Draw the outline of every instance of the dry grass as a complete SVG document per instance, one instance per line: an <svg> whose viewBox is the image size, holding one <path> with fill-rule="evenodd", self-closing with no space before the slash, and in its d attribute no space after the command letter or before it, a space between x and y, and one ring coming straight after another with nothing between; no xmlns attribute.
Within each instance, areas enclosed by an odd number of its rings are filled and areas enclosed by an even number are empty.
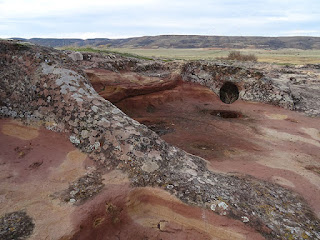
<svg viewBox="0 0 320 240"><path fill-rule="evenodd" d="M120 52L124 52L128 53L135 54L147 57L154 57L166 59L183 60L213 60L219 58L226 58L231 50L229 49L206 49L202 48L190 49L144 49L122 48L115 49L110 49ZM320 64L320 50L311 50L289 49L272 50L256 49L240 49L236 50L244 54L254 54L258 58L258 62L263 62L281 64Z"/></svg>
<svg viewBox="0 0 320 240"><path fill-rule="evenodd" d="M98 51L118 52L119 53L135 55L141 56L147 58L158 58L170 60L212 60L220 58L226 58L231 51L238 51L242 54L247 55L255 55L259 62L263 62L281 64L320 64L320 50L311 50L289 49L272 50L256 49L228 49L206 48L180 49L167 49L163 48L151 49L123 48L110 48L102 47L100 48L94 48Z"/></svg>

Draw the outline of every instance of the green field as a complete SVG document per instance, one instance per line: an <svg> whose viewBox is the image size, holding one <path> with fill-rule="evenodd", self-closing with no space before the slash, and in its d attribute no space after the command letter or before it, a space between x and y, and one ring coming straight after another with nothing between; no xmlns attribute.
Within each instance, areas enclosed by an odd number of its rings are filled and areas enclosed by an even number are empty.
<svg viewBox="0 0 320 240"><path fill-rule="evenodd" d="M157 58L171 60L212 60L223 57L227 57L230 51L239 51L245 54L253 54L257 56L259 62L264 62L280 64L320 64L320 50L311 50L289 49L272 50L254 49L207 49L203 48L187 49L167 49L161 48L157 49L153 49L121 48L107 48L103 47L95 48L90 48L86 47L84 48L68 48L66 49L81 51L110 52L114 52L121 53L128 56L139 56L147 59L150 58Z"/></svg>

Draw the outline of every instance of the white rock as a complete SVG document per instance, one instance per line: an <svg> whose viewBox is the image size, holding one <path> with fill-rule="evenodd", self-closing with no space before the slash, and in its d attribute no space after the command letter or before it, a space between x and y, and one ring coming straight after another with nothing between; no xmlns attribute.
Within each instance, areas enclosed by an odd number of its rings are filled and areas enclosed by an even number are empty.
<svg viewBox="0 0 320 240"><path fill-rule="evenodd" d="M245 223L249 222L249 218L245 216L242 216L241 218L244 223Z"/></svg>
<svg viewBox="0 0 320 240"><path fill-rule="evenodd" d="M94 148L97 149L100 147L100 142L95 142L94 144Z"/></svg>
<svg viewBox="0 0 320 240"><path fill-rule="evenodd" d="M229 209L228 208L228 205L224 202L220 202L219 204L218 202L218 207L223 208L225 210Z"/></svg>
<svg viewBox="0 0 320 240"><path fill-rule="evenodd" d="M216 204L212 204L211 207L210 207L212 211L215 211L217 205Z"/></svg>
<svg viewBox="0 0 320 240"><path fill-rule="evenodd" d="M71 136L69 137L70 141L71 142L75 144L80 144L80 140L75 136Z"/></svg>

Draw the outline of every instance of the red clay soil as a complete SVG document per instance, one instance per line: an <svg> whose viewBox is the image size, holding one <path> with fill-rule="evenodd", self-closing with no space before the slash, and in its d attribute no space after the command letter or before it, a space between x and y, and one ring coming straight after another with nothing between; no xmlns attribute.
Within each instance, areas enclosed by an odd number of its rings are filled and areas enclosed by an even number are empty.
<svg viewBox="0 0 320 240"><path fill-rule="evenodd" d="M242 174L248 174L264 180L274 182L298 192L307 200L318 216L320 216L320 176L318 171L320 164L320 119L307 117L302 114L283 109L275 106L258 103L246 102L239 100L232 104L225 104L212 92L208 89L199 85L184 83L173 89L125 99L116 105L131 117L148 126L159 134L166 141L192 154L202 157L208 161L208 166L212 171Z"/></svg>
<svg viewBox="0 0 320 240"><path fill-rule="evenodd" d="M37 127L26 127L22 124L18 122L9 120L0 120L0 128L2 132L0 140L1 152L0 165L14 169L14 173L9 171L3 175L1 174L2 178L10 179L10 182L19 183L28 182L26 181L44 180L49 173L51 168L59 166L63 161L68 152L69 152L74 148L67 138L65 134L42 130Z"/></svg>
<svg viewBox="0 0 320 240"><path fill-rule="evenodd" d="M74 181L86 173L89 169L93 167L93 162L89 158L74 147L69 140L67 134L50 131L38 126L27 126L18 121L12 120L0 119L0 217L8 213L23 210L31 217L35 227L32 236L28 239L60 239L67 234L71 234L74 230L69 222L69 216L74 209L68 204L58 204L59 201L52 195L67 188L70 182Z"/></svg>

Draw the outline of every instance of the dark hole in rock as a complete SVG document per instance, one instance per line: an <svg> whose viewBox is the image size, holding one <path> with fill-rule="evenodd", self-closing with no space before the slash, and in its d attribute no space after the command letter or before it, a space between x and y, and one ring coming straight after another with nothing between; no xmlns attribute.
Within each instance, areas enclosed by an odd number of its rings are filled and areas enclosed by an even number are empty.
<svg viewBox="0 0 320 240"><path fill-rule="evenodd" d="M214 110L210 112L211 115L220 117L225 118L238 118L242 117L242 114L238 112L234 111L222 110Z"/></svg>
<svg viewBox="0 0 320 240"><path fill-rule="evenodd" d="M154 106L155 105L149 104L146 109L147 112L150 113L154 113L156 111L156 107Z"/></svg>
<svg viewBox="0 0 320 240"><path fill-rule="evenodd" d="M43 161L38 161L40 162L35 162L30 165L29 164L29 169L35 169L39 167L43 164Z"/></svg>
<svg viewBox="0 0 320 240"><path fill-rule="evenodd" d="M234 84L230 82L225 82L227 83L224 83L220 90L220 97L221 101L225 103L230 104L236 101L239 97L239 92L238 87Z"/></svg>

